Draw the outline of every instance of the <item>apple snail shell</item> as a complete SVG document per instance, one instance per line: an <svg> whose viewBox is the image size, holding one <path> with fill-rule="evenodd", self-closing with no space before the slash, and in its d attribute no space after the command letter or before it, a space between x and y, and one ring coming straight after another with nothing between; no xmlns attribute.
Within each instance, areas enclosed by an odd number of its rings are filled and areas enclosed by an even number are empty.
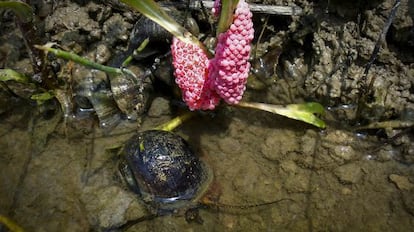
<svg viewBox="0 0 414 232"><path fill-rule="evenodd" d="M203 196L212 180L212 174L208 167L195 155L185 140L179 136L170 132L158 130L151 130L138 133L128 140L123 150L119 169L125 181L131 190L140 195L143 201L154 211L158 214L162 214L197 205L197 201Z"/></svg>

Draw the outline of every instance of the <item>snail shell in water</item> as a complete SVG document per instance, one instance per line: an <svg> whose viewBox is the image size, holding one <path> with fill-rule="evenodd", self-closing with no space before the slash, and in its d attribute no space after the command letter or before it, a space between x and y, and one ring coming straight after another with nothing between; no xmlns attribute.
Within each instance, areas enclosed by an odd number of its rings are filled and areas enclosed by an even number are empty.
<svg viewBox="0 0 414 232"><path fill-rule="evenodd" d="M122 152L121 161L119 165L120 172L130 189L140 195L143 200L154 213L161 214L175 212L180 209L187 209L198 204L198 200L203 196L212 180L212 174L209 168L194 154L185 140L179 136L171 132L156 130L149 130L151 131L140 132L128 140Z"/></svg>
<svg viewBox="0 0 414 232"><path fill-rule="evenodd" d="M77 83L75 89L75 95L78 104L81 109L87 109L87 102L83 101L85 97L92 106L96 113L99 119L100 125L105 128L111 128L117 125L121 120L120 116L119 111L110 91L106 80L107 78L105 73L101 71L95 70L90 70L84 67L80 66L74 70L73 77Z"/></svg>
<svg viewBox="0 0 414 232"><path fill-rule="evenodd" d="M80 109L85 110L89 108L88 104L90 103L98 116L101 126L105 128L111 128L117 125L121 120L121 116L119 111L126 115L129 120L138 120L140 115L144 112L146 102L149 93L148 88L149 83L145 82L145 78L147 74L144 70L137 67L132 70L128 69L124 69L122 73L118 75L111 75L108 82L107 74L104 72L79 66L75 70L73 76L75 83L75 99Z"/></svg>
<svg viewBox="0 0 414 232"><path fill-rule="evenodd" d="M116 75L110 77L110 84L113 97L119 109L126 115L128 119L133 120L137 120L140 115L144 112L145 108L145 101L148 97L144 91L145 72L142 69L136 68L135 73L128 69L123 69L122 74Z"/></svg>

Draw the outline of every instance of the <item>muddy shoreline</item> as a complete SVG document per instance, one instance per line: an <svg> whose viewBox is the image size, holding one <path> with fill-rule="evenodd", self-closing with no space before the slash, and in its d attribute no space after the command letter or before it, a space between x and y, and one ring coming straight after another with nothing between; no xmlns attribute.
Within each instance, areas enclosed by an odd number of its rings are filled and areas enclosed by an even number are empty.
<svg viewBox="0 0 414 232"><path fill-rule="evenodd" d="M360 81L394 1L349 2L332 1L328 4L302 0L251 0L250 3L301 7L304 13L299 16L280 16L255 13L256 49L252 56L252 69L244 99L250 101L284 104L318 101L328 110L322 118L327 122L327 129L321 130L301 122L264 112L228 106L219 107L215 112L198 114L175 131L185 139L214 172L215 184L211 191L219 203L239 206L278 201L274 204L246 209L234 208L202 208L199 212L204 224L187 223L182 213L142 220L126 231L349 231L410 231L414 226L414 118L414 3L407 0L402 1L376 59L369 70L366 83ZM116 106L119 122L112 128L103 128L94 112L78 110L89 107L87 103L73 99L74 106L69 112L55 99L40 105L26 96L34 91L7 81L8 90L0 89L0 214L10 218L27 231L109 231L150 214L143 202L123 185L117 173L117 155L115 147L122 144L136 132L151 129L186 111L175 92L168 52L168 40L149 45L150 56L136 58L132 65L135 72L149 73L142 96L145 101L144 114L136 121L127 120ZM66 1L32 1L43 42L57 42L61 47L104 64L114 64L130 49L131 33L141 15L128 10L116 1ZM1 9L0 38L0 68L10 68L32 77L34 73L21 33L15 26L14 15ZM86 76L106 77L76 64L51 57L60 67L55 74L63 80L76 82ZM373 87L359 115L355 114L357 103L364 85L374 78ZM210 26L197 9L190 13L199 24L201 32L208 34ZM61 90L77 92L75 84Z"/></svg>

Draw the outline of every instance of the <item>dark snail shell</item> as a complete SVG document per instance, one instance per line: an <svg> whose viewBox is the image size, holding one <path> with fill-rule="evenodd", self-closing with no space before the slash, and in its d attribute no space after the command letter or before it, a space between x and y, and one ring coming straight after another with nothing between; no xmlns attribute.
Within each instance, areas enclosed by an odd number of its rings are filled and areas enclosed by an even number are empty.
<svg viewBox="0 0 414 232"><path fill-rule="evenodd" d="M152 41L164 41L164 42L172 37L172 35L158 24L151 20L146 17L141 17L136 23L131 33L130 45L134 44L139 46L143 39L148 38ZM182 25L193 34L197 36L200 32L199 26L194 18L187 16L185 19L184 17L186 14L173 8L164 8L169 16L170 16Z"/></svg>
<svg viewBox="0 0 414 232"><path fill-rule="evenodd" d="M151 210L155 210L158 214L167 212L171 212L181 208L188 207L195 203L203 195L212 179L211 172L203 162L195 155L184 139L174 133L157 130L152 130L139 133L132 137L126 144L122 153L122 159L119 166L120 171L131 190L139 194L145 203L147 203Z"/></svg>
<svg viewBox="0 0 414 232"><path fill-rule="evenodd" d="M126 54L133 54L134 58L138 60L144 59L153 55L161 51L160 50L167 45L169 48L169 42L172 38L172 34L167 31L158 24L151 20L146 17L141 17L136 23L133 28L131 32L128 47ZM193 34L197 36L200 32L199 26L194 18L187 16L184 20L185 13L173 8L164 8L169 15L182 25L189 31ZM141 43L148 38L150 42L144 50L137 53L133 52L141 45Z"/></svg>

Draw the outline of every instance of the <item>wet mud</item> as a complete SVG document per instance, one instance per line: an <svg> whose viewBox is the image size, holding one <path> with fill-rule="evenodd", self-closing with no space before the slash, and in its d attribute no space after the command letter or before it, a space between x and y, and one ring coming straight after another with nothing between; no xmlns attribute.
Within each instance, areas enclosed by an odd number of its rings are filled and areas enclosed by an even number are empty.
<svg viewBox="0 0 414 232"><path fill-rule="evenodd" d="M39 105L27 97L38 89L20 87L17 83L2 82L0 93L0 212L28 231L115 231L131 221L137 221L125 231L410 231L414 226L414 64L414 5L412 1L402 0L392 24L368 73L363 75L395 1L329 1L325 3L306 1L253 0L247 2L271 5L299 6L304 12L300 16L285 16L254 13L256 37L252 57L252 69L244 99L249 101L284 104L314 101L322 103L327 111L322 117L327 123L327 128L322 130L303 123L265 112L223 105L213 112L199 113L175 130L211 168L214 174L214 183L209 192L220 207L200 207L199 212L202 224L187 222L182 212L153 217L141 199L123 184L117 170L118 148L136 132L152 129L185 111L171 81L172 75L168 52L168 41L150 46L145 56L137 57L132 64L135 68L151 75L146 81L143 96L144 113L136 121L127 119L112 101L116 123L110 128L102 127L102 120L92 111L87 111L91 106L78 99L73 101L74 107L64 107L55 99ZM130 48L131 32L141 16L115 1L33 1L44 43L55 42L62 47L103 64L119 64L119 57L125 57ZM15 26L13 13L1 10L0 67L13 69L31 77L34 72L21 33ZM58 76L74 85L62 90L76 93L82 75L102 75L70 62L50 57L59 64ZM199 25L202 33L211 29L199 10L190 12ZM268 202L276 203L259 206Z"/></svg>

